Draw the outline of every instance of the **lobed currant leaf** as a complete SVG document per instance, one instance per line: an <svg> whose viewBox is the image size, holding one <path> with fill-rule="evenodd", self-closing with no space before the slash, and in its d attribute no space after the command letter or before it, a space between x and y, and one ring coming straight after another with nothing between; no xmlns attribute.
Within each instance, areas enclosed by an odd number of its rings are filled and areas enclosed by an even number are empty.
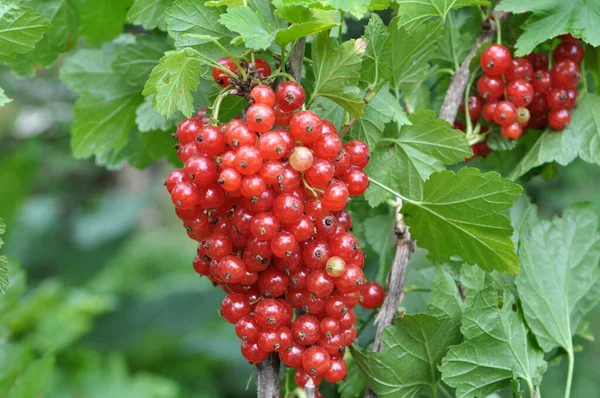
<svg viewBox="0 0 600 398"><path fill-rule="evenodd" d="M457 70L462 62L469 52L476 38L480 31L481 17L476 7L471 9L458 11L452 10L448 13L438 45L432 60L441 67Z"/></svg>
<svg viewBox="0 0 600 398"><path fill-rule="evenodd" d="M124 45L110 65L113 70L123 77L123 80L129 85L135 87L143 87L149 76L152 70L159 62L159 60L171 47L167 41L163 38L154 36L137 37L135 43Z"/></svg>
<svg viewBox="0 0 600 398"><path fill-rule="evenodd" d="M489 273L493 270L515 274L519 272L519 261L510 238L513 232L509 219L501 213L510 208L520 195L522 187L494 172L481 173L477 168L463 168L458 173L444 171L432 174L423 187L422 195L403 205L402 212L405 216L405 223L411 227L411 233L423 248L428 249L432 258L442 261L449 260L452 256L459 255L467 264L476 265Z"/></svg>
<svg viewBox="0 0 600 398"><path fill-rule="evenodd" d="M348 368L347 377L345 381L336 385L341 398L357 398L363 396L367 385L367 379L361 371L355 359L350 356L346 360Z"/></svg>
<svg viewBox="0 0 600 398"><path fill-rule="evenodd" d="M451 318L440 318L427 314L415 314L396 318L394 325L385 327L381 353L359 351L354 346L350 346L351 353L368 379L370 387L380 396L401 397L413 397L423 393L428 390L435 390L441 375L438 366L448 351L448 347L460 343L462 339L459 329L460 324Z"/></svg>
<svg viewBox="0 0 600 398"><path fill-rule="evenodd" d="M275 15L289 22L290 26L284 29L279 29L276 34L276 42L282 46L300 38L312 35L332 28L339 25L336 21L337 15L335 11L323 10L311 8L304 6L298 5L276 4Z"/></svg>
<svg viewBox="0 0 600 398"><path fill-rule="evenodd" d="M310 100L309 105L318 97L325 97L337 103L358 119L363 113L363 98L356 86L360 78L360 70L366 43L361 39L347 41L340 45L336 40L324 34L319 34L312 43L313 70L315 78L314 90Z"/></svg>
<svg viewBox="0 0 600 398"><path fill-rule="evenodd" d="M600 235L598 231L598 214L588 206L580 205L566 210L561 218L546 220L535 219L521 231L521 235L528 237L520 241L521 272L515 280L527 323L535 335L540 346L547 353L557 347L562 347L568 352L573 353L573 336L581 332L586 325L586 316L600 301Z"/></svg>
<svg viewBox="0 0 600 398"><path fill-rule="evenodd" d="M257 50L263 50L268 48L274 42L277 27L270 24L265 18L260 11L256 11L247 6L243 6L235 8L229 8L226 13L222 14L219 19L220 23L227 27L231 31L239 33L247 48Z"/></svg>
<svg viewBox="0 0 600 398"><path fill-rule="evenodd" d="M451 347L440 368L443 382L457 389L456 396L473 398L480 396L486 396L510 385L514 374L520 379L526 381L530 387L538 386L546 367L542 351L532 344L521 313L510 290L505 290L499 299L495 286L489 286L476 295L472 305L463 315L461 331L464 336L464 343Z"/></svg>
<svg viewBox="0 0 600 398"><path fill-rule="evenodd" d="M518 38L515 46L516 50L515 56L521 56L528 54L534 50L537 45L562 34L570 33L595 47L600 46L600 4L591 0L574 0L566 2L559 0L551 0L542 2L515 0L503 0L497 8L515 13L530 12L532 13L522 26L524 31Z"/></svg>
<svg viewBox="0 0 600 398"><path fill-rule="evenodd" d="M26 366L22 374L20 374L17 381L10 388L6 396L9 398L19 398L45 396L51 388L53 383L55 366L55 357L51 354L46 354L40 358L32 361Z"/></svg>
<svg viewBox="0 0 600 398"><path fill-rule="evenodd" d="M127 13L126 17L128 22L134 24L143 26L146 29L151 30L157 28L163 31L166 31L165 10L172 5L173 0L135 0L133 4Z"/></svg>
<svg viewBox="0 0 600 398"><path fill-rule="evenodd" d="M409 31L415 29L432 18L438 18L443 24L450 10L470 6L489 6L490 2L486 0L455 0L451 1L443 0L397 0L399 7L399 13L400 17L399 24L402 26L406 26Z"/></svg>
<svg viewBox="0 0 600 398"><path fill-rule="evenodd" d="M166 131L176 127L179 122L183 119L182 115L178 112L169 118L165 118L158 113L153 107L152 105L154 98L154 93L145 98L145 100L136 110L136 123L137 127L140 132L150 132L156 130Z"/></svg>
<svg viewBox="0 0 600 398"><path fill-rule="evenodd" d="M448 123L436 117L434 112L430 110L420 110L408 116L409 125L398 127L398 131L391 144L385 149L374 151L373 158L367 169L368 173L375 179L411 197L421 197L424 183L432 173L444 170L444 165L456 163L463 160L472 154L462 132L456 130ZM365 195L371 206L375 206L383 202L391 196L387 192L376 186L371 186ZM396 171L392 173L387 171L391 169Z"/></svg>
<svg viewBox="0 0 600 398"><path fill-rule="evenodd" d="M285 5L305 5L316 8L334 9L350 13L360 19L371 9L371 10L387 8L386 2L379 0L375 3L374 7L371 7L371 0L285 0Z"/></svg>
<svg viewBox="0 0 600 398"><path fill-rule="evenodd" d="M86 38L87 42L93 45L98 45L106 41L112 40L121 34L126 21L127 10L132 4L134 0L79 0L79 10L81 22L81 35Z"/></svg>
<svg viewBox="0 0 600 398"><path fill-rule="evenodd" d="M323 119L328 120L334 124L337 128L341 128L344 123L344 119L345 113L344 109L331 100L327 98L323 97L319 97L312 103L310 109L318 114Z"/></svg>
<svg viewBox="0 0 600 398"><path fill-rule="evenodd" d="M361 71L361 80L375 86L384 80L389 79L391 72L392 55L390 39L390 33L378 14L373 13L365 29L364 39L368 42Z"/></svg>
<svg viewBox="0 0 600 398"><path fill-rule="evenodd" d="M4 4L0 4L0 62L4 62L12 60L18 54L28 53L34 49L37 42L39 42L51 27L50 21L42 14L34 11L32 8L19 6L11 2Z"/></svg>

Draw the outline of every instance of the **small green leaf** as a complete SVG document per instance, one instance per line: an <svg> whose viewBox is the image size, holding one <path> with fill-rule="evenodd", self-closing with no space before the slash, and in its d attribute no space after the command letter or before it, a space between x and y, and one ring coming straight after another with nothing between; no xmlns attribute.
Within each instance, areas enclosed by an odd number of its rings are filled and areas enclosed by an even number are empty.
<svg viewBox="0 0 600 398"><path fill-rule="evenodd" d="M221 14L219 21L231 31L239 33L247 48L257 50L263 50L268 48L275 39L276 27L270 25L260 12L254 10L247 6L242 6L235 8L229 8L226 13Z"/></svg>
<svg viewBox="0 0 600 398"><path fill-rule="evenodd" d="M370 387L381 397L416 397L428 390L436 390L441 376L438 366L448 351L449 346L460 343L461 339L459 328L460 324L449 318L439 318L426 314L415 314L396 318L394 326L385 327L381 353L367 352L358 351L354 346L350 346L352 354L362 370L368 377Z"/></svg>
<svg viewBox="0 0 600 398"><path fill-rule="evenodd" d="M105 41L109 41L120 35L126 22L126 16L127 10L133 2L133 0L78 0L81 23L81 35L85 37L88 43L94 45L98 45Z"/></svg>
<svg viewBox="0 0 600 398"><path fill-rule="evenodd" d="M464 59L469 52L476 38L480 31L481 23L481 19L479 11L476 7L468 10L450 11L447 15L446 22L444 26L442 35L434 55L433 61L441 67L457 70Z"/></svg>
<svg viewBox="0 0 600 398"><path fill-rule="evenodd" d="M0 4L0 63L12 60L18 54L28 53L34 49L37 42L39 42L51 26L50 22L43 14L39 13L28 7L21 7L11 3L6 4Z"/></svg>
<svg viewBox="0 0 600 398"><path fill-rule="evenodd" d="M162 37L150 36L142 36L137 38L135 43L123 46L110 65L115 72L122 76L124 81L129 85L133 87L143 87L149 76L153 68L158 64L160 59L171 47L167 41Z"/></svg>
<svg viewBox="0 0 600 398"><path fill-rule="evenodd" d="M345 112L343 108L331 100L327 98L323 97L319 97L312 103L310 109L318 114L321 118L329 121L335 125L339 130L344 124L344 120Z"/></svg>
<svg viewBox="0 0 600 398"><path fill-rule="evenodd" d="M12 99L6 96L6 95L3 89L0 86L0 107L2 107L7 104L13 101L12 100Z"/></svg>
<svg viewBox="0 0 600 398"><path fill-rule="evenodd" d="M434 58L438 42L441 36L441 25L432 26L426 25L419 28L412 32L408 33L405 28L398 26L398 19L394 19L388 27L388 30L391 36L392 68L392 79L391 83L393 87L397 88L404 83L418 83L427 75L430 67L429 62Z"/></svg>
<svg viewBox="0 0 600 398"><path fill-rule="evenodd" d="M381 81L389 78L391 74L392 60L391 44L389 41L391 35L378 14L373 13L365 29L364 39L368 43L363 62L361 72L361 79L375 87Z"/></svg>
<svg viewBox="0 0 600 398"><path fill-rule="evenodd" d="M410 115L408 119L411 125L406 125L399 128L396 137L389 139L390 145L385 149L374 151L373 157L368 168L368 173L375 179L403 194L416 198L421 196L425 182L432 173L444 170L444 165L457 163L470 156L472 152L462 132L454 129L449 123L437 118L434 112L430 110L420 110ZM372 206L378 205L390 197L388 193L375 186L371 186L364 195Z"/></svg>
<svg viewBox="0 0 600 398"><path fill-rule="evenodd" d="M432 174L424 185L423 194L417 201L405 203L402 209L406 224L411 227L411 233L421 247L428 249L432 258L442 261L448 260L453 256L458 255L467 263L472 265L476 264L488 273L494 270L516 274L519 270L519 261L510 238L513 232L509 219L502 215L503 211L509 209L521 194L522 187L494 172L481 173L477 168L463 168L456 174L450 171L445 171Z"/></svg>
<svg viewBox="0 0 600 398"><path fill-rule="evenodd" d="M598 230L598 214L588 207L580 206L567 209L562 218L555 218L551 221L539 220L528 227L525 232L527 238L522 239L519 252L522 264L521 271L515 282L521 299L527 323L535 335L540 346L546 353L560 346L572 354L573 348L572 337L584 329L586 316L600 300L600 234Z"/></svg>
<svg viewBox="0 0 600 398"><path fill-rule="evenodd" d="M593 94L587 93L581 99L572 113L572 120L568 127L563 131L558 132L550 129L545 130L540 137L518 164L508 177L516 179L523 175L533 168L554 161L563 166L569 164L578 154L585 162L600 164L600 96Z"/></svg>
<svg viewBox="0 0 600 398"><path fill-rule="evenodd" d="M340 105L358 119L362 114L364 101L356 85L360 78L360 71L362 60L362 56L365 52L366 42L361 39L347 41L340 45L337 40L330 38L325 34L319 34L312 43L313 70L315 77L315 88L308 105L311 105L319 96L328 98Z"/></svg>
<svg viewBox="0 0 600 398"><path fill-rule="evenodd" d="M175 128L179 122L183 117L180 113L176 112L173 116L167 119L160 115L152 105L154 98L154 94L148 96L142 104L136 109L136 124L140 132L150 132L156 130L166 131Z"/></svg>
<svg viewBox="0 0 600 398"><path fill-rule="evenodd" d="M510 385L513 378L513 369L519 379L526 381L530 387L539 385L546 366L542 351L534 346L528 337L528 331L511 291L503 291L503 305L499 307L499 296L494 286L490 286L476 295L472 306L464 315L462 319L463 324L461 331L465 339L460 345L451 347L440 368L443 382L457 389L456 396L469 398L484 397Z"/></svg>
<svg viewBox="0 0 600 398"><path fill-rule="evenodd" d="M144 99L137 90L126 91L109 98L97 99L87 94L82 95L75 103L75 121L72 127L71 145L73 154L76 158L87 158L93 155L101 154L110 150L118 150L127 146L129 131L135 124L135 111Z"/></svg>
<svg viewBox="0 0 600 398"><path fill-rule="evenodd" d="M231 7L238 7L244 5L244 0L216 0L212 1L207 1L203 4L208 7L218 7L222 6Z"/></svg>
<svg viewBox="0 0 600 398"><path fill-rule="evenodd" d="M443 23L448 13L451 9L457 9L468 6L489 6L490 2L486 0L454 0L450 2L446 0L429 0L425 1L405 0L396 0L399 5L400 25L406 26L409 31L417 28L431 18L439 18Z"/></svg>
<svg viewBox="0 0 600 398"><path fill-rule="evenodd" d="M54 374L55 360L54 355L47 355L42 358L31 362L22 375L18 378L13 386L8 392L7 398L28 398L45 396L51 386Z"/></svg>
<svg viewBox="0 0 600 398"><path fill-rule="evenodd" d="M197 90L199 83L199 78L202 64L196 57L194 53L191 49L185 49L181 50L169 52L160 60L160 64L154 67L143 91L143 95L156 94L153 103L154 106L160 115L169 118L179 109L187 118L195 111L193 98L191 92Z"/></svg>
<svg viewBox="0 0 600 398"><path fill-rule="evenodd" d="M165 11L173 2L173 0L135 0L133 4L127 13L126 17L128 22L134 24L143 26L146 29L151 30L157 28L164 31L166 30L165 15L164 17Z"/></svg>
<svg viewBox="0 0 600 398"><path fill-rule="evenodd" d="M379 138L382 134L386 124L394 120L398 126L409 125L411 124L399 102L390 92L387 86L380 90L377 94L367 105L365 109L365 113L352 126L349 133L349 138L362 140L371 148L375 148Z"/></svg>
<svg viewBox="0 0 600 398"><path fill-rule="evenodd" d="M551 0L540 2L516 0L503 0L497 8L515 13L532 12L532 14L522 26L524 33L520 35L516 43L516 56L523 56L533 51L538 44L562 34L570 33L595 47L600 46L600 5L594 0L573 0L569 1Z"/></svg>
<svg viewBox="0 0 600 398"><path fill-rule="evenodd" d="M355 359L351 357L345 357L348 370L346 380L342 383L337 384L339 394L341 398L358 398L364 396L364 392L367 386L367 380L361 371Z"/></svg>
<svg viewBox="0 0 600 398"><path fill-rule="evenodd" d="M200 2L192 0L175 0L171 7L168 8L165 13L165 19L168 33L175 41L176 48L194 47L204 55L215 60L226 54L215 44L210 40L197 37L200 36L209 36L218 40L223 46L236 55L243 52L243 47L235 47L230 43L236 36L223 25L219 23L220 13L219 9L211 7L207 7Z"/></svg>
<svg viewBox="0 0 600 398"><path fill-rule="evenodd" d="M360 19L368 12L371 4L371 0L279 0L286 5L303 5L316 8L335 9L350 13ZM381 4L376 4L376 8L381 9Z"/></svg>
<svg viewBox="0 0 600 398"><path fill-rule="evenodd" d="M283 46L297 39L315 34L332 28L338 25L336 18L337 15L335 11L322 10L296 5L288 5L276 4L277 8L274 14L292 24L284 29L278 29L276 36L276 42Z"/></svg>

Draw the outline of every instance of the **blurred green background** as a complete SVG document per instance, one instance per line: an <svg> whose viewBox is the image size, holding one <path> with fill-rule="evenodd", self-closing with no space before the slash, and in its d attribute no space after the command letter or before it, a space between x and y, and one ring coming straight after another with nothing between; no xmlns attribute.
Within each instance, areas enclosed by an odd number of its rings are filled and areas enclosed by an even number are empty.
<svg viewBox="0 0 600 398"><path fill-rule="evenodd" d="M57 78L57 68L39 72L35 79L19 80L0 67L0 85L14 101L0 109L0 216L8 224L3 251L9 256L10 288L0 299L0 391L6 391L18 375L21 379L16 397L35 397L49 385L48 397L98 398L255 397L255 369L243 360L233 327L219 318L216 312L224 293L194 273L191 264L196 251L177 218L161 181L173 167L165 161L140 171L125 165L114 171L72 157L69 144L74 96ZM549 182L537 176L526 183L526 191L544 214L550 216L573 203L592 200L600 213L600 168L577 161L566 167L558 167L558 174ZM388 209L378 209L361 218L365 208L357 199L351 207L356 215L355 230L368 254L365 268L368 276L383 282L393 247L392 226L393 218ZM600 397L600 345L577 338L583 350L577 356L572 397ZM563 397L567 363L556 361L545 375L541 393L544 398ZM433 277L433 266L419 250L410 263L407 285L429 286ZM428 298L427 292L410 292L404 303L408 312L424 311ZM591 331L600 335L600 307L591 316ZM374 331L368 326L358 341L367 345ZM340 396L332 385L320 388L328 398ZM350 371L352 382L357 378L355 369ZM342 389L349 398L352 388ZM369 315L360 311L363 321ZM377 237L370 231L380 231Z"/></svg>

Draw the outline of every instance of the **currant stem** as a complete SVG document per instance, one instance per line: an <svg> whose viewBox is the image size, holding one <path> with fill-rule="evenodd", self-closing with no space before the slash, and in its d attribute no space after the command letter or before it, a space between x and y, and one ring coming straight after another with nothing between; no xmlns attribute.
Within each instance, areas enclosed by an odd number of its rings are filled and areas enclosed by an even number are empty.
<svg viewBox="0 0 600 398"><path fill-rule="evenodd" d="M232 77L234 78L238 78L238 76L233 72L217 62L207 57L200 53L196 50L192 48L190 48L205 64L210 65L228 74Z"/></svg>
<svg viewBox="0 0 600 398"><path fill-rule="evenodd" d="M569 398L570 397L572 381L574 368L574 355L572 347L568 347L570 348L567 350L568 360L568 369L566 385L565 392L565 398Z"/></svg>
<svg viewBox="0 0 600 398"><path fill-rule="evenodd" d="M496 40L497 44L502 44L502 37L501 24L498 18L494 18L494 22L496 23Z"/></svg>
<svg viewBox="0 0 600 398"><path fill-rule="evenodd" d="M471 136L473 132L473 128L472 121L470 115L468 102L469 102L470 89L474 82L478 72L479 68L477 68L471 75L467 84L464 94L464 106L466 125L467 130L466 133L467 137Z"/></svg>
<svg viewBox="0 0 600 398"><path fill-rule="evenodd" d="M371 177L368 177L369 181L376 185L377 186L385 190L395 196L401 199L405 202L410 203L416 203L416 202L405 197L399 193L388 187L380 182L376 180Z"/></svg>
<svg viewBox="0 0 600 398"><path fill-rule="evenodd" d="M278 77L283 77L287 79L288 80L296 82L296 79L291 75L285 72L277 72L275 73L274 73L269 76L269 80L274 80Z"/></svg>
<svg viewBox="0 0 600 398"><path fill-rule="evenodd" d="M237 90L233 89L226 88L226 89L221 91L221 92L217 97L213 105L213 112L211 116L211 122L215 125L219 124L218 123L218 118L221 104L224 98L230 95L232 95L237 94Z"/></svg>
<svg viewBox="0 0 600 398"><path fill-rule="evenodd" d="M344 11L340 11L340 23L338 33L338 41L340 45L342 42L343 30L343 26L345 17L345 13Z"/></svg>

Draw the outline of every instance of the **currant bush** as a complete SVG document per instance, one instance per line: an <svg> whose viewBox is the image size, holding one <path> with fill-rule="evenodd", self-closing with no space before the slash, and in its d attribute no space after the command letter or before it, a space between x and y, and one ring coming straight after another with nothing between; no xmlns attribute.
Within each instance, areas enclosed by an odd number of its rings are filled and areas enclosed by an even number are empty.
<svg viewBox="0 0 600 398"><path fill-rule="evenodd" d="M193 269L227 293L219 312L226 321L235 325L235 332L242 342L241 353L251 363L263 361L270 352L276 352L284 365L296 369L295 380L302 387L311 377L317 386L323 379L335 383L346 379L347 366L343 358L344 349L357 338L355 306L359 304L370 310L382 305L385 290L377 283L366 281L363 271L364 255L356 238L351 234L352 218L345 208L350 197L363 194L370 183L364 170L370 159L369 148L363 141L353 140L344 144L334 125L314 112L302 109L307 95L301 85L293 81L284 81L273 90L270 85L270 65L257 58L255 67L247 63L247 74L253 76L246 97L251 101L244 118L240 116L223 125L212 125L204 110L192 118L181 121L177 130L178 155L185 165L168 176L165 185L190 237L199 242ZM213 73L215 83L222 87L244 87L235 64L229 57L217 61L232 74L215 67ZM478 118L483 104L481 97L474 96L469 105L469 115ZM493 94L485 96L499 98L498 87L485 88Z"/></svg>

